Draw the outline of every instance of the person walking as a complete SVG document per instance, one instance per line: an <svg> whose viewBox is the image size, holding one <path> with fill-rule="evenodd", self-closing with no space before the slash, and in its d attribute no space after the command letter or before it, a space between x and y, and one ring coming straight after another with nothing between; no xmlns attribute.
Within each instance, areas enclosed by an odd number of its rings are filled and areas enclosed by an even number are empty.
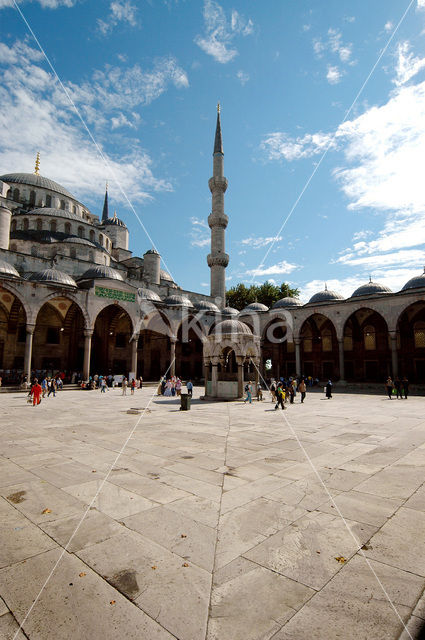
<svg viewBox="0 0 425 640"><path fill-rule="evenodd" d="M252 386L250 380L245 386L245 393L247 394L245 400L244 398L244 402L245 404L248 400L251 405L252 401Z"/></svg>
<svg viewBox="0 0 425 640"><path fill-rule="evenodd" d="M100 382L100 389L101 393L106 393L107 386L107 382L106 382L105 378L101 378L103 379Z"/></svg>
<svg viewBox="0 0 425 640"><path fill-rule="evenodd" d="M329 379L327 384L326 385L326 397L327 399L331 399L332 397L332 388L333 384L331 380Z"/></svg>
<svg viewBox="0 0 425 640"><path fill-rule="evenodd" d="M33 398L33 406L39 405L41 401L40 397L42 392L42 388L40 384L39 385L38 380L36 377L33 384L31 388L31 394Z"/></svg>
<svg viewBox="0 0 425 640"><path fill-rule="evenodd" d="M396 391L396 398L399 399L399 396L401 400L402 398L402 385L400 380L398 376L396 376L394 382L394 387Z"/></svg>
<svg viewBox="0 0 425 640"><path fill-rule="evenodd" d="M387 393L390 400L392 399L393 383L391 377L388 377L386 382L385 384Z"/></svg>
<svg viewBox="0 0 425 640"><path fill-rule="evenodd" d="M257 387L257 401L262 401L263 399L262 387L260 382L258 382Z"/></svg>
<svg viewBox="0 0 425 640"><path fill-rule="evenodd" d="M285 392L283 388L282 383L277 384L276 393L276 397L277 401L275 406L275 410L277 410L279 406L280 405L283 411L285 408L284 404L285 400Z"/></svg>
<svg viewBox="0 0 425 640"><path fill-rule="evenodd" d="M175 387L177 395L177 396L181 396L182 381L181 380L178 376L175 382Z"/></svg>
<svg viewBox="0 0 425 640"><path fill-rule="evenodd" d="M135 390L136 386L136 382L134 378L132 378L130 384L131 391L131 395L134 395Z"/></svg>
<svg viewBox="0 0 425 640"><path fill-rule="evenodd" d="M191 380L188 380L186 384L188 395L192 397L193 393L193 384Z"/></svg>
<svg viewBox="0 0 425 640"><path fill-rule="evenodd" d="M139 377L139 389L142 390L143 386L143 379L141 375Z"/></svg>
<svg viewBox="0 0 425 640"><path fill-rule="evenodd" d="M56 394L56 383L54 378L50 378L48 381L48 388L49 390L47 396L48 394L48 398L52 392L54 398Z"/></svg>
<svg viewBox="0 0 425 640"><path fill-rule="evenodd" d="M122 384L122 395L125 396L126 396L127 391L128 381L126 377L123 377Z"/></svg>
<svg viewBox="0 0 425 640"><path fill-rule="evenodd" d="M292 405L294 402L295 393L295 389L293 383L291 382L288 386L289 396L289 400Z"/></svg>
<svg viewBox="0 0 425 640"><path fill-rule="evenodd" d="M404 394L404 398L406 399L408 398L409 388L409 382L406 376L404 376L402 381Z"/></svg>
<svg viewBox="0 0 425 640"><path fill-rule="evenodd" d="M275 402L277 398L276 397L276 383L274 379L271 380L270 390L272 398L272 402Z"/></svg>
<svg viewBox="0 0 425 640"><path fill-rule="evenodd" d="M302 379L298 386L298 390L301 394L301 403L303 403L306 396L306 385L304 379Z"/></svg>

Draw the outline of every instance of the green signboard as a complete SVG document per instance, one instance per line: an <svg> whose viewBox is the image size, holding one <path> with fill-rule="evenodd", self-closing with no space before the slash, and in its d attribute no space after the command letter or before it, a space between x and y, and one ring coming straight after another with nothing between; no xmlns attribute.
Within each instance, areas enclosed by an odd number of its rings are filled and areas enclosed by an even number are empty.
<svg viewBox="0 0 425 640"><path fill-rule="evenodd" d="M131 292L123 291L99 286L95 286L95 295L104 298L129 302L136 302L136 294Z"/></svg>

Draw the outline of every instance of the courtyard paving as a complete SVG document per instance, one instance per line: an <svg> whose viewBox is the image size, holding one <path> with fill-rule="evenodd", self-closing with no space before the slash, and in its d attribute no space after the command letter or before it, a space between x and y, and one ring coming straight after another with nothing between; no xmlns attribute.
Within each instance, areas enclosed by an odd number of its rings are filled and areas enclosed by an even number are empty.
<svg viewBox="0 0 425 640"><path fill-rule="evenodd" d="M43 400L39 408L28 405L24 394L2 394L0 426L0 638L41 640L126 639L149 640L346 640L415 638L425 619L425 398L415 397L400 401L377 396L339 394L329 401L311 392L303 405L297 401L284 412L274 410L267 393L264 403L207 403L200 401L198 388L190 412L180 412L178 400L153 397L150 387L123 397L118 389L107 393L71 391ZM129 408L148 408L140 415L127 414Z"/></svg>

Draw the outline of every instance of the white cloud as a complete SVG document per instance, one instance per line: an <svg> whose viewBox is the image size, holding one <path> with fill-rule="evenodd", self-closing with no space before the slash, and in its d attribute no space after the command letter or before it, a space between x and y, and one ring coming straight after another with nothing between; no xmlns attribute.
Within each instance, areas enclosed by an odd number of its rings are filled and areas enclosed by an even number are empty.
<svg viewBox="0 0 425 640"><path fill-rule="evenodd" d="M128 0L113 0L110 4L109 13L105 20L102 19L98 19L98 27L102 34L106 35L113 30L113 29L118 23L122 22L134 27L137 23L136 16L137 8Z"/></svg>
<svg viewBox="0 0 425 640"><path fill-rule="evenodd" d="M425 0L417 0L417 7L420 11L420 9L425 9Z"/></svg>
<svg viewBox="0 0 425 640"><path fill-rule="evenodd" d="M282 159L291 160L310 157L324 152L328 147L336 144L332 135L320 132L313 134L306 134L293 139L284 132L275 132L266 135L260 145L261 149L266 152L269 160L278 160Z"/></svg>
<svg viewBox="0 0 425 640"><path fill-rule="evenodd" d="M211 241L210 235L210 231L208 225L206 221L195 217L191 217L190 220L192 227L190 233L191 241L191 245L197 247L205 247L209 245Z"/></svg>
<svg viewBox="0 0 425 640"><path fill-rule="evenodd" d="M388 21L384 26L385 31L388 32L392 31L393 27L394 29L394 24L390 21Z"/></svg>
<svg viewBox="0 0 425 640"><path fill-rule="evenodd" d="M114 180L114 176L130 199L141 201L151 198L154 191L171 190L171 185L153 175L151 158L135 144L127 149L121 156L109 157L109 169L105 164L85 132L70 105L60 92L56 79L36 63L38 52L28 49L28 57L13 55L26 47L24 43L15 43L8 53L3 45L1 49L2 60L13 61L5 64L0 89L0 99L2 106L0 113L0 172L31 171L34 165L34 158L37 150L41 151L41 172L63 184L80 199L91 199L95 196L103 194L105 179L109 179L111 197L122 200L122 196ZM98 143L107 157L107 152L98 136ZM110 135L109 129L105 140L109 141ZM103 115L100 111L97 116L102 120Z"/></svg>
<svg viewBox="0 0 425 640"><path fill-rule="evenodd" d="M72 7L76 4L77 0L37 0L41 7L51 9L56 9L61 6L68 7L68 8ZM15 7L13 0L0 0L0 9L6 8ZM17 4L22 4L22 0L16 0ZM30 2L33 0L29 0Z"/></svg>
<svg viewBox="0 0 425 640"><path fill-rule="evenodd" d="M412 250L401 250L390 253L361 256L360 257L356 254L350 253L339 258L336 262L352 266L359 266L363 265L369 269L381 268L387 266L397 266L401 264L405 267L411 266L414 267L425 262L425 250L410 249Z"/></svg>
<svg viewBox="0 0 425 640"><path fill-rule="evenodd" d="M232 9L230 20L227 20L224 10L218 3L213 0L204 0L204 8L203 10L205 33L204 37L196 36L195 43L207 54L212 56L218 62L224 64L232 60L238 55L238 51L232 44L236 35L248 36L253 32L253 24L250 19L246 20L236 11Z"/></svg>
<svg viewBox="0 0 425 640"><path fill-rule="evenodd" d="M333 85L339 83L341 79L343 74L337 66L328 65L326 79L327 77L328 83Z"/></svg>
<svg viewBox="0 0 425 640"><path fill-rule="evenodd" d="M131 113L132 119L130 119L125 115L121 111L118 115L111 118L111 126L113 130L119 128L127 126L131 128L136 128L140 121L140 116L136 113Z"/></svg>
<svg viewBox="0 0 425 640"><path fill-rule="evenodd" d="M251 237L240 240L241 244L256 249L263 248L275 242L278 242L282 240L282 237Z"/></svg>
<svg viewBox="0 0 425 640"><path fill-rule="evenodd" d="M394 82L398 87L406 83L425 67L425 58L415 57L413 53L410 50L410 43L406 41L398 44L397 55L396 78L395 77Z"/></svg>
<svg viewBox="0 0 425 640"><path fill-rule="evenodd" d="M269 267L265 267L264 265L260 265L257 268L246 271L246 275L256 277L272 275L278 275L289 274L293 271L299 267L294 264L289 263L284 260Z"/></svg>
<svg viewBox="0 0 425 640"><path fill-rule="evenodd" d="M250 77L247 73L241 70L239 70L236 75L240 82L243 87L248 81L249 81Z"/></svg>

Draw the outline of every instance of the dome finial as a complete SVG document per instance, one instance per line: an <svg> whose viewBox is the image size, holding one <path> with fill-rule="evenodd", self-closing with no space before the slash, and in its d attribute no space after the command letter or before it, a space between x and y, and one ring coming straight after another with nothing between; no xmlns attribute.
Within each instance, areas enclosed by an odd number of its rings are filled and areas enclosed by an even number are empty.
<svg viewBox="0 0 425 640"><path fill-rule="evenodd" d="M323 290L328 291L327 284L325 281L325 289Z"/></svg>
<svg viewBox="0 0 425 640"><path fill-rule="evenodd" d="M369 283L372 283L372 275L369 275Z"/></svg>
<svg viewBox="0 0 425 640"><path fill-rule="evenodd" d="M217 113L220 114L220 102L218 102L217 105Z"/></svg>
<svg viewBox="0 0 425 640"><path fill-rule="evenodd" d="M37 175L39 175L40 163L40 153L38 150L36 157L34 174Z"/></svg>

